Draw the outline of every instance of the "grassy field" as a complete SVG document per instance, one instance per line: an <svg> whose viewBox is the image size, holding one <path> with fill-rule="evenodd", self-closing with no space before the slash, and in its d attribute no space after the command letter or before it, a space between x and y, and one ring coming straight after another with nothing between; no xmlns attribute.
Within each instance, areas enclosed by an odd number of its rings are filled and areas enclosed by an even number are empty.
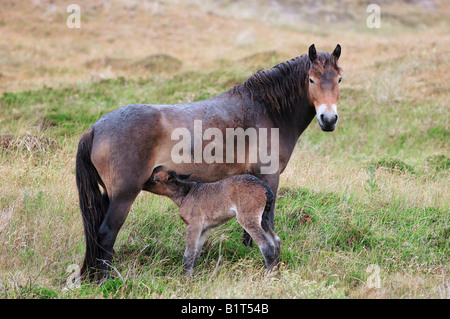
<svg viewBox="0 0 450 319"><path fill-rule="evenodd" d="M32 5L8 2L0 10L0 149L0 298L450 298L449 99L450 68L449 5L444 1L413 1L409 4L387 1L382 6L382 25L380 29L366 28L366 4L344 0L339 7L327 1L318 9L306 1L278 1L279 6L227 1L166 1L126 2L82 1L82 24L80 29L67 29L65 6L37 0ZM216 95L243 81L259 68L267 68L305 52L312 42L320 50L332 50L339 42L343 48L340 63L344 70L338 110L340 121L334 133L323 133L315 120L301 137L286 171L282 176L275 214L275 229L282 242L280 278L264 277L262 256L257 248L246 248L241 244L242 232L237 222L233 221L215 230L207 241L194 278L188 281L183 277L184 226L173 203L166 199L146 193L139 195L117 240L111 281L99 286L83 283L79 289L67 289L68 267L81 264L84 254L84 236L74 176L76 148L80 135L102 115L120 106L135 103L167 104L205 99Z"/></svg>

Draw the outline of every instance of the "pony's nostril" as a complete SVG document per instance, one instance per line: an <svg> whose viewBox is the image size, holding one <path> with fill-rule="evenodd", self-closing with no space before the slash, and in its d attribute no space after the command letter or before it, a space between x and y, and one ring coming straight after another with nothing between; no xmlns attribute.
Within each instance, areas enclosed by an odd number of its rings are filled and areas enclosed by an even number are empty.
<svg viewBox="0 0 450 319"><path fill-rule="evenodd" d="M323 113L319 115L319 121L324 125L334 125L337 123L338 119L338 115L336 114L331 114Z"/></svg>

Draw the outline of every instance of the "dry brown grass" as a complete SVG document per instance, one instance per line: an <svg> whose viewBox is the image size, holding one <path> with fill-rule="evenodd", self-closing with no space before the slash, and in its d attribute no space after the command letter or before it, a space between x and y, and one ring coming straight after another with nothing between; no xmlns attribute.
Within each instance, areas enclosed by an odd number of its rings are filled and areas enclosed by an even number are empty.
<svg viewBox="0 0 450 319"><path fill-rule="evenodd" d="M80 2L82 12L81 29L69 29L65 24L68 14L64 3L42 0L37 0L31 3L10 1L2 5L0 19L0 92L13 91L92 80L99 76L107 78L121 76L132 77L149 75L149 70L130 67L125 69L112 62L93 69L94 61L124 61L132 64L148 57L163 54L168 55L182 62L182 66L170 72L215 68L220 60L237 60L256 52L275 50L287 59L305 52L307 47L314 42L319 49L331 50L338 41L344 49L341 64L345 66L346 80L349 85L360 87L361 77L367 74L365 68L410 54L418 54L426 57L430 51L436 59L448 59L450 40L445 20L450 10L446 1L435 1L436 9L425 9L419 6L384 4L382 12L388 17L381 21L394 21L393 26L374 30L368 29L365 24L366 13L362 4L355 5L348 1L344 7L328 3L322 11L307 5L301 6L302 1L289 11L289 0L281 10L277 6L236 3L229 5L226 1L214 3L199 1L156 1L130 2L121 0ZM411 91L428 93L425 88L416 89L421 83L442 89L437 83L448 82L448 72L432 69L416 75ZM415 29L409 33L402 23L392 17L416 17L421 10L428 10L429 21L416 22ZM343 9L352 12L351 17L344 17L325 23L319 20ZM303 20L286 19L293 12L305 12ZM348 21L349 27L342 27ZM274 28L273 24L282 26Z"/></svg>

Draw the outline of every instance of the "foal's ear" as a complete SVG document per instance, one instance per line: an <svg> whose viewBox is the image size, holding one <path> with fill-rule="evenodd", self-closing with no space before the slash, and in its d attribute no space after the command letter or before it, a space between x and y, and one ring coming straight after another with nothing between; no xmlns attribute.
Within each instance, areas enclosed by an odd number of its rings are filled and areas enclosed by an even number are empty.
<svg viewBox="0 0 450 319"><path fill-rule="evenodd" d="M341 47L338 43L337 45L332 54L332 56L335 58L336 62L339 58L341 54Z"/></svg>
<svg viewBox="0 0 450 319"><path fill-rule="evenodd" d="M183 180L186 179L187 179L193 174L191 173L187 174L182 174L178 175L179 179Z"/></svg>
<svg viewBox="0 0 450 319"><path fill-rule="evenodd" d="M166 175L166 181L171 181L175 179L179 178L177 174L173 171L168 171Z"/></svg>
<svg viewBox="0 0 450 319"><path fill-rule="evenodd" d="M309 54L308 52L311 63L315 61L317 57L317 53L315 47L315 46L313 43L309 48Z"/></svg>

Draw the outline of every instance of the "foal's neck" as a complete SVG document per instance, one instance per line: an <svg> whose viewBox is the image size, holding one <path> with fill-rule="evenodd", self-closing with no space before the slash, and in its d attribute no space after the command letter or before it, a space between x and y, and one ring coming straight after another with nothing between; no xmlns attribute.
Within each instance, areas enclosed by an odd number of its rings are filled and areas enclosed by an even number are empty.
<svg viewBox="0 0 450 319"><path fill-rule="evenodd" d="M177 183L176 187L173 188L171 193L170 196L171 200L179 207L180 207L186 197L190 192L193 186L197 185L197 182L191 181L182 181L178 180Z"/></svg>

